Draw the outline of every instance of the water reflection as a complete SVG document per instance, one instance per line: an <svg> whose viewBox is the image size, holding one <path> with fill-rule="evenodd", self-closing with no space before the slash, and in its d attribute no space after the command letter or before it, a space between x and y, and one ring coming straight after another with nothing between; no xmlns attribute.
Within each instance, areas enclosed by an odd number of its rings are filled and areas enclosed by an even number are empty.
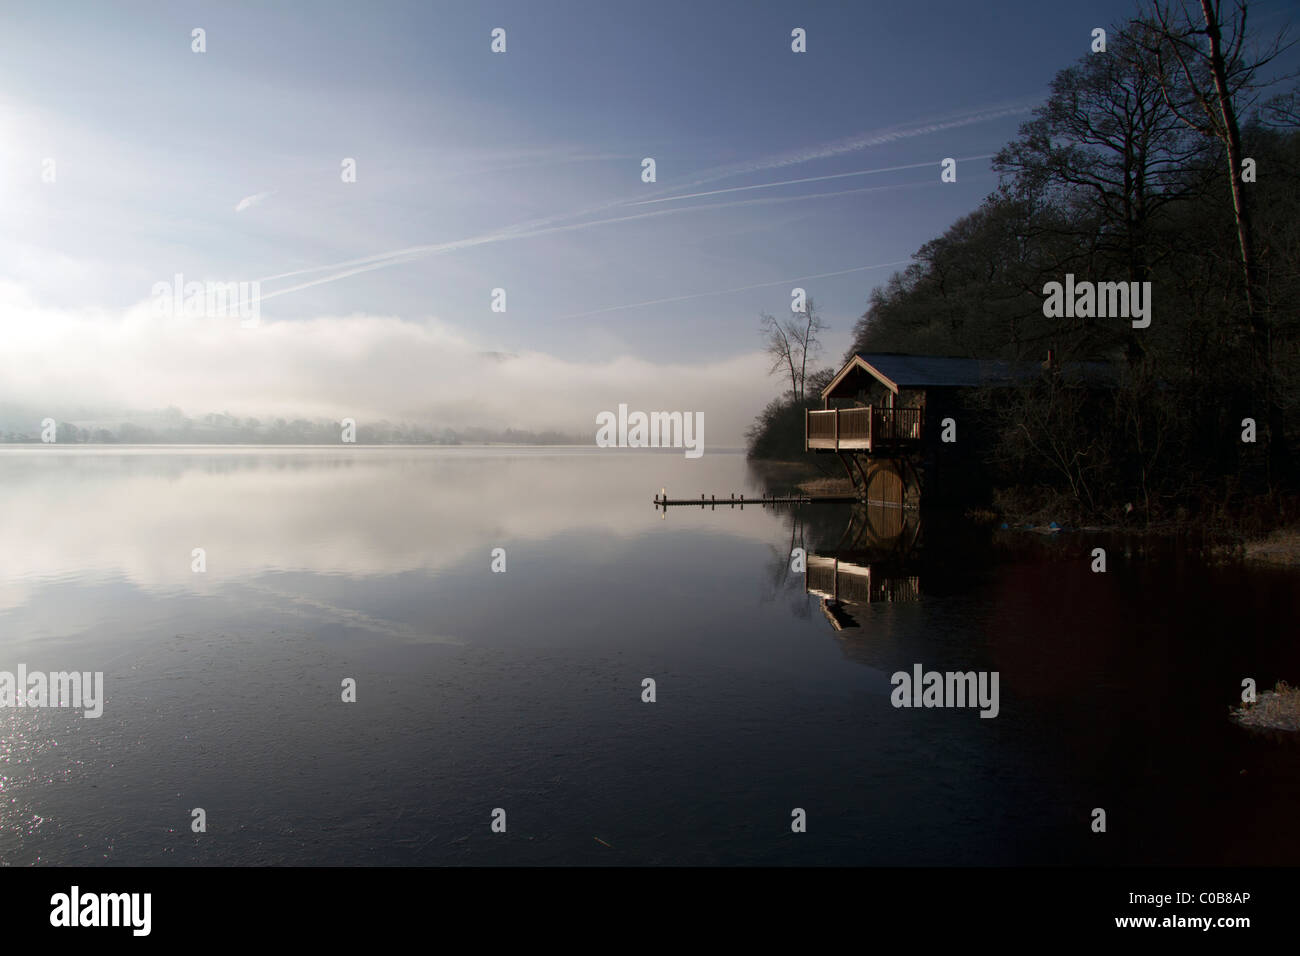
<svg viewBox="0 0 1300 956"><path fill-rule="evenodd" d="M1108 573L1090 572L1087 540L980 530L879 505L654 510L652 496L768 492L738 454L702 458L602 450L0 450L0 481L18 504L0 515L0 666L105 671L105 716L89 721L53 710L0 713L0 863L359 864L500 863L961 864L1096 862L1286 862L1300 852L1298 763L1225 720L1245 674L1265 683L1300 672L1300 647L1291 636L1300 601L1294 578L1148 559L1111 540ZM920 663L929 669L999 671L1003 709L995 721L964 711L893 708L889 675ZM223 840L191 840L188 809L205 801L241 824ZM818 825L792 842L780 807L816 806ZM521 840L490 835L482 809L508 805ZM1100 841L1087 828L1087 809L1102 805L1125 827ZM360 704L339 703L341 677L357 679ZM208 572L191 572L190 548L207 546ZM508 574L489 570L495 547L508 551ZM659 703L641 700L645 677L658 679ZM859 625L824 620L821 603Z"/></svg>
<svg viewBox="0 0 1300 956"><path fill-rule="evenodd" d="M866 503L852 508L844 531L836 547L808 553L804 592L819 599L822 614L836 631L861 627L853 608L877 603L917 602L921 596L919 567L921 540L921 518L916 512L877 503Z"/></svg>
<svg viewBox="0 0 1300 956"><path fill-rule="evenodd" d="M694 462L677 455L590 448L337 448L54 446L8 446L0 450L0 485L19 506L0 513L0 612L24 607L51 583L102 584L122 581L153 594L216 594L222 587L289 573L368 579L402 573L431 574L486 564L491 548L547 541L568 533L629 538L645 533L674 534L681 529L656 521L647 501L659 487L728 487L754 495L755 485L734 480L738 455L713 454ZM727 534L767 539L781 519L749 512L744 522L719 512L713 519ZM206 572L192 573L192 548L206 549Z"/></svg>

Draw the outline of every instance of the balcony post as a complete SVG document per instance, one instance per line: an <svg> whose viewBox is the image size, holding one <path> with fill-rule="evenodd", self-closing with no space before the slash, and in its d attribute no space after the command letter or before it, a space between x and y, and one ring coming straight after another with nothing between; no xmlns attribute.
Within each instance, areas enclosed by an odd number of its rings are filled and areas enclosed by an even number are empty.
<svg viewBox="0 0 1300 956"><path fill-rule="evenodd" d="M833 438L834 443L833 447L837 450L839 450L839 422L841 410L836 409L834 413L833 422L834 423Z"/></svg>

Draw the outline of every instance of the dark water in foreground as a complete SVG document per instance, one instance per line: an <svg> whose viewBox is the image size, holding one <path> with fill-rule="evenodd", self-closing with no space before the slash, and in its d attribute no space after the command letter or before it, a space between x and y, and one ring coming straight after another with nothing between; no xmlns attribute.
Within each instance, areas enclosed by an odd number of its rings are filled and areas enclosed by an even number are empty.
<svg viewBox="0 0 1300 956"><path fill-rule="evenodd" d="M1179 554L1143 555L1118 542L1012 535L989 546L924 528L921 556L900 557L892 533L852 528L848 507L654 512L652 495L760 490L739 454L681 455L589 449L0 449L0 670L104 670L108 695L99 720L59 710L0 709L0 864L742 864L1293 863L1300 855L1300 746L1238 730L1224 718L1244 679L1300 679L1297 575L1203 566ZM927 670L998 670L1001 712L985 720L973 709L895 709L889 675L919 663ZM797 544L872 571L875 602L843 605L837 631L788 565ZM1110 570L1093 575L1088 550L1106 544ZM357 680L357 703L340 702L342 678ZM1090 831L1093 807L1107 810L1107 833ZM492 548L506 549L507 573L491 573ZM790 832L793 808L807 811L807 833ZM194 807L207 811L207 833L190 832ZM507 833L490 832L491 812L506 809ZM191 572L193 548L206 549L207 573ZM657 681L657 702L641 702L644 677Z"/></svg>

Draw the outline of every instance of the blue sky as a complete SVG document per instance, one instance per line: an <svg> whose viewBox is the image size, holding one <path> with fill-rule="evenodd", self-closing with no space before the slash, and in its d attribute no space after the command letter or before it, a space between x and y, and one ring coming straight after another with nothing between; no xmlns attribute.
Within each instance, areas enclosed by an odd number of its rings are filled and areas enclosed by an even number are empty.
<svg viewBox="0 0 1300 956"><path fill-rule="evenodd" d="M303 411L338 414L352 402L367 414L476 417L488 406L463 400L475 384L459 360L421 372L411 355L510 352L566 380L536 379L517 369L513 403L525 397L533 411L503 425L565 425L592 404L611 408L622 380L637 399L716 401L703 386L651 396L655 380L753 372L759 312L788 310L791 285L807 287L830 324L824 364L837 364L873 287L927 241L977 206L995 182L986 157L1014 136L1056 72L1087 52L1092 28L1123 22L1134 3L815 3L169 3L8 4L0 37L0 322L48 332L23 336L27 392L0 394L0 401L181 404L190 413L235 391L221 408L290 407L298 394ZM263 280L260 335L279 345L206 342L207 353L121 339L155 283L181 272L188 279ZM54 328L79 336L102 327L104 340L75 382L52 369L38 382L31 365L63 353ZM753 388L736 378L724 416L728 438L780 384L760 371ZM209 372L167 377L156 367L210 355ZM1258 4L1259 27L1279 22L1285 3ZM939 182L942 158L959 157L957 184ZM790 51L792 28L807 30L807 53ZM491 29L506 29L506 53L491 53ZM655 158L657 183L641 182L642 158ZM56 159L57 183L41 183L41 162ZM356 159L357 182L340 181L343 158ZM206 53L191 52L192 28L206 30ZM495 287L507 290L506 312L489 309ZM288 382L273 388L279 348ZM403 394L384 404L385 381Z"/></svg>

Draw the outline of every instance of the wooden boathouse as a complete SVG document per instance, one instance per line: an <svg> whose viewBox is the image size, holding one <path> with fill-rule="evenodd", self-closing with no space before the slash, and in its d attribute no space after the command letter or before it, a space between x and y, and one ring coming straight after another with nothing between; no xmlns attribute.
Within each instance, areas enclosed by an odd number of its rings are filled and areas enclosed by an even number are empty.
<svg viewBox="0 0 1300 956"><path fill-rule="evenodd" d="M981 466L993 438L987 410L989 398L1002 390L1023 387L1048 374L1060 374L1060 367L1050 352L1046 362L1021 362L893 353L857 353L852 355L821 393L823 408L805 410L805 450L820 454L836 454L840 459L858 498L881 505L909 509L921 507L923 492L926 505L963 506L985 503L992 495ZM1082 381L1105 380L1110 368L1106 363L1075 363L1072 370L1086 374Z"/></svg>

